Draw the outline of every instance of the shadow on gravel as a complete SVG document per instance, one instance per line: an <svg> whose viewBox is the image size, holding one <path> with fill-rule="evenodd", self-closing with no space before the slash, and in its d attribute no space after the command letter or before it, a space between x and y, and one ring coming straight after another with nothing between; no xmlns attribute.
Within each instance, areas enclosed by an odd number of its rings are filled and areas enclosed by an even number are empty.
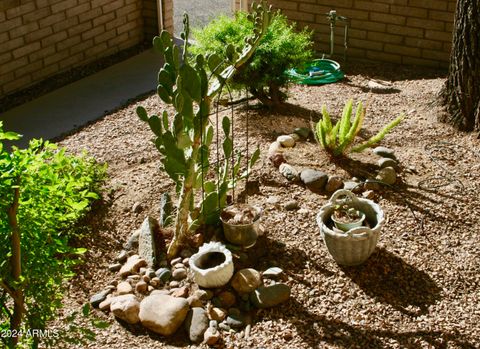
<svg viewBox="0 0 480 349"><path fill-rule="evenodd" d="M376 250L372 256L362 265L354 267L341 267L345 274L363 290L368 295L383 303L389 304L401 312L411 316L419 316L428 313L428 306L433 304L440 299L440 289L427 273L419 270L407 263L397 256L386 250L381 248Z"/></svg>
<svg viewBox="0 0 480 349"><path fill-rule="evenodd" d="M296 300L290 299L288 312L281 312L282 316L285 320L290 321L294 318L293 324L297 327L297 332L308 345L312 348L320 348L326 343L345 348L385 348L387 342L391 344L391 341L398 342L400 348L417 348L425 346L428 342L429 347L441 349L453 347L465 349L473 349L476 347L459 333L454 331L450 332L438 331L415 331L399 332L386 329L382 330L373 329L366 326L357 325L353 325L321 315L315 314L311 312Z"/></svg>

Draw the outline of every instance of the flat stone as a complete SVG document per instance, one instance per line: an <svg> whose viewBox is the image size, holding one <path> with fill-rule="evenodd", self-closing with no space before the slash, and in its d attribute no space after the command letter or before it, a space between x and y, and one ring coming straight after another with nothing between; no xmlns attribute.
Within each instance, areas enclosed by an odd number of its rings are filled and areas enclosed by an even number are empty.
<svg viewBox="0 0 480 349"><path fill-rule="evenodd" d="M144 259L149 267L153 267L158 266L158 262L166 257L165 253L166 249L165 242L161 233L160 228L158 223L155 219L151 217L147 217L142 224L140 228L139 242L138 251L139 256Z"/></svg>
<svg viewBox="0 0 480 349"><path fill-rule="evenodd" d="M389 148L381 146L378 146L372 150L373 153L379 156L386 158L390 158L396 160L396 157L393 150Z"/></svg>
<svg viewBox="0 0 480 349"><path fill-rule="evenodd" d="M102 302L106 299L107 295L111 293L112 291L112 289L105 289L92 296L89 301L91 305L95 308L97 308L101 302Z"/></svg>
<svg viewBox="0 0 480 349"><path fill-rule="evenodd" d="M182 298L177 298L166 295L150 295L142 300L140 304L139 318L143 326L154 332L158 333L165 336L169 336L176 332L186 318L189 309L189 305L186 299Z"/></svg>
<svg viewBox="0 0 480 349"><path fill-rule="evenodd" d="M391 167L395 168L398 166L398 162L396 160L389 158L385 158L381 157L377 162L377 164L380 168Z"/></svg>
<svg viewBox="0 0 480 349"><path fill-rule="evenodd" d="M344 184L342 178L338 176L330 176L327 181L325 188L325 191L332 193L339 189L343 188Z"/></svg>
<svg viewBox="0 0 480 349"><path fill-rule="evenodd" d="M172 277L173 279L178 281L181 280L185 279L187 276L187 272L185 268L180 268L173 270Z"/></svg>
<svg viewBox="0 0 480 349"><path fill-rule="evenodd" d="M125 277L131 274L137 273L141 267L147 266L147 262L138 255L131 255L127 260L118 273L119 277Z"/></svg>
<svg viewBox="0 0 480 349"><path fill-rule="evenodd" d="M391 185L395 184L395 183L397 179L397 175L395 169L392 167L387 167L380 169L376 177L376 179L386 184Z"/></svg>
<svg viewBox="0 0 480 349"><path fill-rule="evenodd" d="M290 136L286 135L282 135L278 137L277 136L277 140L275 140L281 144L281 146L289 148L289 147L293 147L295 144L295 140Z"/></svg>
<svg viewBox="0 0 480 349"><path fill-rule="evenodd" d="M118 271L121 269L122 265L121 263L117 263L109 265L108 269L113 272L117 272Z"/></svg>
<svg viewBox="0 0 480 349"><path fill-rule="evenodd" d="M190 340L194 343L200 343L204 338L204 333L209 326L209 322L206 311L202 308L193 308L189 310L185 321L185 328L188 334Z"/></svg>
<svg viewBox="0 0 480 349"><path fill-rule="evenodd" d="M123 295L128 294L133 292L133 289L129 282L125 281L121 281L117 286L117 292L119 295Z"/></svg>
<svg viewBox="0 0 480 349"><path fill-rule="evenodd" d="M260 287L253 292L250 297L252 304L259 308L266 308L275 306L288 300L289 299L291 290L289 286L285 284L278 283L273 285L264 287Z"/></svg>
<svg viewBox="0 0 480 349"><path fill-rule="evenodd" d="M328 180L328 175L323 172L311 169L306 169L301 172L300 177L301 181L305 184L307 188L313 191L323 191Z"/></svg>
<svg viewBox="0 0 480 349"><path fill-rule="evenodd" d="M253 291L262 284L260 273L256 270L252 268L245 268L247 269L242 269L237 272L232 278L231 282L231 286L240 294L249 293Z"/></svg>
<svg viewBox="0 0 480 349"><path fill-rule="evenodd" d="M283 274L283 270L281 268L277 267L272 267L270 268L269 268L262 273L263 276L269 278L274 278L279 276Z"/></svg>
<svg viewBox="0 0 480 349"><path fill-rule="evenodd" d="M298 135L301 139L308 139L309 135L310 135L311 131L309 128L303 127L299 127L301 128L295 128L294 133Z"/></svg>
<svg viewBox="0 0 480 349"><path fill-rule="evenodd" d="M127 294L125 295L121 295L116 297L112 297L110 308L111 312L118 318L131 324L139 323L139 309L140 305L136 297L132 294Z"/></svg>
<svg viewBox="0 0 480 349"><path fill-rule="evenodd" d="M285 202L283 206L285 210L290 211L297 210L299 207L299 205L297 201L295 200L290 200L286 202Z"/></svg>
<svg viewBox="0 0 480 349"><path fill-rule="evenodd" d="M279 167L279 171L286 179L290 181L294 181L298 179L299 176L297 170L292 166L286 163L282 163Z"/></svg>

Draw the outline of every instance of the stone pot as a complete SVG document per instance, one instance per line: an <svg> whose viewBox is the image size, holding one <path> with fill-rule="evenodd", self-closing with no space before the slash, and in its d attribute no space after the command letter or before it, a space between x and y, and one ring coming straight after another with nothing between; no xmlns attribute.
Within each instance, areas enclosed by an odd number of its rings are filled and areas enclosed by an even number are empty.
<svg viewBox="0 0 480 349"><path fill-rule="evenodd" d="M338 264L350 266L362 264L368 259L375 249L378 239L380 231L384 223L384 214L379 205L370 200L362 198L357 198L350 190L340 189L334 193L327 204L322 206L316 218L322 237L329 252ZM365 214L365 221L366 225L350 229L345 232L334 227L331 217L336 206L345 200L347 200L349 205Z"/></svg>
<svg viewBox="0 0 480 349"><path fill-rule="evenodd" d="M253 222L248 224L232 224L225 220L224 213L228 210L234 206L229 206L223 210L220 218L222 222L225 239L232 244L240 246L246 248L252 247L256 242L259 235L259 227L261 215L261 209L257 207L246 204L241 204L236 206L240 209L248 209L253 211L255 215Z"/></svg>
<svg viewBox="0 0 480 349"><path fill-rule="evenodd" d="M199 249L198 252L190 257L189 264L190 270L192 271L195 282L200 286L206 288L213 288L220 287L228 283L233 275L234 269L233 261L231 252L222 244L218 242L211 242L202 245Z"/></svg>

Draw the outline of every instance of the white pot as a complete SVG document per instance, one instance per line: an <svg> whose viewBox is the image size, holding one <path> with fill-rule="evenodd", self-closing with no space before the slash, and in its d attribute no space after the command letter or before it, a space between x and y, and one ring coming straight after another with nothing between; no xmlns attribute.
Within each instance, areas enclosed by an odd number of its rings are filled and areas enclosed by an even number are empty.
<svg viewBox="0 0 480 349"><path fill-rule="evenodd" d="M218 242L211 242L202 245L197 253L191 256L189 262L190 269L193 273L194 281L200 286L206 288L211 288L220 287L228 283L233 275L234 269L233 261L231 252L222 244Z"/></svg>
<svg viewBox="0 0 480 349"><path fill-rule="evenodd" d="M350 266L361 264L367 260L373 252L376 246L381 229L384 223L384 214L379 205L370 200L356 197L351 191L340 189L334 193L327 204L322 207L317 215L317 221L322 237L329 252L338 264ZM369 224L370 227L364 226L354 228L345 232L338 229L329 227L332 214L341 197L346 197L352 207L364 213L366 217L365 219Z"/></svg>

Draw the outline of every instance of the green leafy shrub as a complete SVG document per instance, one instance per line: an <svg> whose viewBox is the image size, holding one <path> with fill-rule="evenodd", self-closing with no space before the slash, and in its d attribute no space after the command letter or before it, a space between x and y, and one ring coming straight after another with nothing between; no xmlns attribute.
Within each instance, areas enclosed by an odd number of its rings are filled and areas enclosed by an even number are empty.
<svg viewBox="0 0 480 349"><path fill-rule="evenodd" d="M55 317L57 311L60 307L64 289L64 282L73 276L72 268L79 263L78 257L87 250L80 248L74 248L69 245L69 240L75 236L75 223L89 211L90 205L94 200L99 199L100 186L105 176L105 166L98 165L93 159L86 156L71 156L66 154L64 149L57 149L56 145L38 140L32 140L27 149L19 149L15 147L9 152L2 141L19 139L19 135L12 132L4 132L0 121L0 223L0 329L7 329L19 331L44 330L47 322ZM26 336L1 338L9 348L18 345L24 347L38 345L39 337Z"/></svg>
<svg viewBox="0 0 480 349"><path fill-rule="evenodd" d="M239 88L246 86L250 92L264 104L270 106L276 105L285 99L285 95L281 93L280 88L286 85L289 80L284 71L301 65L313 57L312 47L312 32L306 29L297 33L295 24L289 24L286 17L277 11L273 16L272 21L260 43L250 62L240 69L233 79L234 87ZM239 46L243 44L245 38L252 34L255 25L248 19L248 14L244 12L237 12L234 18L223 15L218 17L202 29L196 29L193 33L196 41L191 49L192 53L205 55L214 53L225 59L227 55L226 46L231 45Z"/></svg>
<svg viewBox="0 0 480 349"><path fill-rule="evenodd" d="M366 110L360 101L357 105L354 119L351 120L353 105L353 100L349 100L345 106L341 117L334 126L325 105L322 107L322 118L315 126L315 136L318 143L328 152L334 156L340 156L350 152L360 152L380 142L385 136L389 132L403 120L403 114L385 126L383 129L363 143L354 146L353 144L355 139L362 127L363 121L365 117Z"/></svg>

